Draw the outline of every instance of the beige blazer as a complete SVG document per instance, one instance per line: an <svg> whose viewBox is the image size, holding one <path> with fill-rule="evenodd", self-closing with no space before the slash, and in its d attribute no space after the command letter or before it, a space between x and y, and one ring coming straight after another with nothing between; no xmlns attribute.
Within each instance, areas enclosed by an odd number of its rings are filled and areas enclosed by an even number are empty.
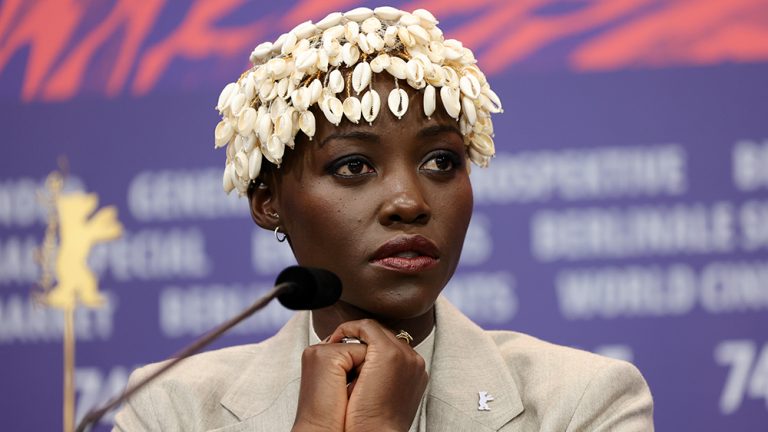
<svg viewBox="0 0 768 432"><path fill-rule="evenodd" d="M548 343L520 333L505 331L484 331L441 297L436 304L436 335L426 404L427 428L431 431L653 431L653 402L648 386L637 369L631 364L582 351ZM115 431L289 431L294 420L299 392L301 353L308 344L308 312L297 313L274 337L258 344L232 347L197 355L189 359L134 396L116 416ZM487 404L491 411L478 410L479 392L486 392L495 398ZM134 383L155 368L155 364L136 370L130 378Z"/></svg>

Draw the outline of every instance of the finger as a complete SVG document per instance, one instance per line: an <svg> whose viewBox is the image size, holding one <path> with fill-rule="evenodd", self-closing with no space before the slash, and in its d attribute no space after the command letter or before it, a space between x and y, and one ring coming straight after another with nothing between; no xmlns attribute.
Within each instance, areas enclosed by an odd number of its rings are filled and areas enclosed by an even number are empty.
<svg viewBox="0 0 768 432"><path fill-rule="evenodd" d="M302 355L302 374L296 420L296 424L311 424L318 421L328 425L343 426L348 397L347 388L347 375L365 360L366 345L318 344L306 348Z"/></svg>
<svg viewBox="0 0 768 432"><path fill-rule="evenodd" d="M369 319L350 321L340 324L331 335L330 342L339 342L342 338L349 337L355 337L367 344L375 347L384 345L393 344L402 345L402 341L397 339L393 333L374 320Z"/></svg>

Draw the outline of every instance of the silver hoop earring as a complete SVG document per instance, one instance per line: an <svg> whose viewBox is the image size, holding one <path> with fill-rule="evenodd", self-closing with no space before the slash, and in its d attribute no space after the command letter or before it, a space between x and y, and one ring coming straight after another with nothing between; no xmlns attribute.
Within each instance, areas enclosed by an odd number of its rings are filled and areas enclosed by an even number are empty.
<svg viewBox="0 0 768 432"><path fill-rule="evenodd" d="M288 235L279 231L280 227L278 226L277 226L274 231L274 234L277 241L281 243L286 241ZM282 234L282 237L280 237L280 234Z"/></svg>

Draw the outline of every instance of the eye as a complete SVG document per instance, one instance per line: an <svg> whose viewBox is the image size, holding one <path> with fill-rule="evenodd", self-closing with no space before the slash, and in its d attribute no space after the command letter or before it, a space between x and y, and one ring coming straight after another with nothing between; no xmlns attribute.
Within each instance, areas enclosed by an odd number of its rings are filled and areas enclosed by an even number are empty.
<svg viewBox="0 0 768 432"><path fill-rule="evenodd" d="M331 170L330 170L332 174L340 177L353 177L367 174L375 172L375 171L365 159L359 156L351 156L340 159L332 165Z"/></svg>
<svg viewBox="0 0 768 432"><path fill-rule="evenodd" d="M448 172L457 168L461 162L460 158L455 153L448 151L439 151L430 155L428 160L422 164L420 168L421 170L437 172Z"/></svg>

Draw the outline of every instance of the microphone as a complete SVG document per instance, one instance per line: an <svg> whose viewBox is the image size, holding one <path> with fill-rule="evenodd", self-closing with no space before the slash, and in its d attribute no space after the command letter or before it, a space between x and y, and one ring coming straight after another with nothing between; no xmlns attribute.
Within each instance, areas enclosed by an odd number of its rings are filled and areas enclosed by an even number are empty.
<svg viewBox="0 0 768 432"><path fill-rule="evenodd" d="M200 351L227 331L265 306L276 297L284 307L293 310L304 310L322 308L332 305L340 298L342 287L341 281L334 273L324 269L296 266L292 266L285 269L278 275L274 287L268 293L238 315L217 327L175 355L163 366L99 408L90 410L83 418L77 427L75 432L84 432L88 426L96 423L108 412L129 398L136 392L188 357Z"/></svg>

